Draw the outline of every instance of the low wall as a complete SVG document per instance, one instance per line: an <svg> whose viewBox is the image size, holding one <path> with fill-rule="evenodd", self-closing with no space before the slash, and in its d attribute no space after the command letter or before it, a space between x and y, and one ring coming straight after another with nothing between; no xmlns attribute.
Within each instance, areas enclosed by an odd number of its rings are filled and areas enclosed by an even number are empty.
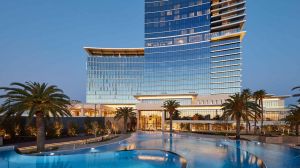
<svg viewBox="0 0 300 168"><path fill-rule="evenodd" d="M259 140L266 143L279 144L300 144L300 136L286 136L270 137L265 137L261 136L263 137L259 137Z"/></svg>

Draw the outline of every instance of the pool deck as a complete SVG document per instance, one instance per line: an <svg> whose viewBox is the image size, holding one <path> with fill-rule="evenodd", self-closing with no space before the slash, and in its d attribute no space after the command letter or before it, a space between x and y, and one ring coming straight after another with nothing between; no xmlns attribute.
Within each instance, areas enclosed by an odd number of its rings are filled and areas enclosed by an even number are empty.
<svg viewBox="0 0 300 168"><path fill-rule="evenodd" d="M120 141L130 137L131 134L118 134L116 135L104 136L96 137L92 136L76 137L70 137L66 138L56 139L47 140L46 143L46 148L53 148L53 151L62 150L69 150L85 148L90 147L94 147ZM28 142L24 143L14 144L20 151L25 153L33 150L36 149L35 142ZM103 138L111 138L113 139L103 141L102 142Z"/></svg>

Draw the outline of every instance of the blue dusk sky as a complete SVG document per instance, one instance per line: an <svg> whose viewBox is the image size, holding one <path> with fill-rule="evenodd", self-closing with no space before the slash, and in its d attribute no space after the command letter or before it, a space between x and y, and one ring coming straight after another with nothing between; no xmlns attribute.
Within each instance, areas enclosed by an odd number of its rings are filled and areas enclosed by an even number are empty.
<svg viewBox="0 0 300 168"><path fill-rule="evenodd" d="M85 101L86 81L86 54L82 48L86 46L93 47L144 47L144 0L138 0L14 0L1 0L0 9L0 86L7 86L10 82L39 81L57 85L61 88L73 99ZM291 88L300 84L300 57L299 53L300 27L299 0L247 0L247 33L243 46L243 88L264 89L269 93L280 95L292 95ZM287 104L294 103L296 99L289 99Z"/></svg>

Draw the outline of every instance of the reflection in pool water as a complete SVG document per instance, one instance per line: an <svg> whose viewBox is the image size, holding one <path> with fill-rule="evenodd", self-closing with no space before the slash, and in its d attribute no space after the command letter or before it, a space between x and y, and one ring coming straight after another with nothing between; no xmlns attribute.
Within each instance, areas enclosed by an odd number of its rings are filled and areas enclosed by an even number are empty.
<svg viewBox="0 0 300 168"><path fill-rule="evenodd" d="M65 151L52 153L44 153L48 156L27 156L15 154L0 153L0 168L3 159L8 164L13 165L20 162L29 163L34 162L33 165L39 165L45 168L50 165L63 164L57 167L69 166L73 168L79 167L83 168L102 167L140 167L144 168L153 167L181 167L185 157L188 168L236 168L240 167L247 168L254 168L265 167L264 163L269 167L274 168L285 167L298 168L300 164L300 150L289 148L284 146L264 144L255 142L237 141L221 139L207 138L177 134L173 134L172 138L168 133L152 132L141 132L133 134L130 138L123 141L105 145L93 148L89 148L71 151ZM138 155L136 151L113 152L120 150L125 150L139 149L154 149L149 151L141 150L148 155ZM159 150L171 151L178 154L183 157L181 158L173 153L167 153ZM34 159L35 157L40 159ZM27 158L22 160L21 158Z"/></svg>

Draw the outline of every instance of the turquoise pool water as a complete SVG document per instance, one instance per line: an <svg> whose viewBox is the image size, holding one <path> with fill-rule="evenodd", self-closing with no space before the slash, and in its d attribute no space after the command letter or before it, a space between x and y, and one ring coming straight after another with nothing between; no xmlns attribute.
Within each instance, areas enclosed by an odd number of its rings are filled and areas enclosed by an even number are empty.
<svg viewBox="0 0 300 168"><path fill-rule="evenodd" d="M152 132L140 132L134 134L128 139L115 143L105 145L94 148L88 148L84 149L51 153L46 153L41 156L36 156L20 155L12 151L0 151L0 168L34 167L39 168L57 167L60 168L100 168L139 167L143 168L158 167L173 168L185 167L185 162L187 163L186 167L191 168L236 168L240 167L247 168L259 168L263 167L274 168L300 168L300 150L278 145L265 144L256 142L240 141L236 141L224 139L219 139L198 137L194 135L173 134L171 137L168 133Z"/></svg>

